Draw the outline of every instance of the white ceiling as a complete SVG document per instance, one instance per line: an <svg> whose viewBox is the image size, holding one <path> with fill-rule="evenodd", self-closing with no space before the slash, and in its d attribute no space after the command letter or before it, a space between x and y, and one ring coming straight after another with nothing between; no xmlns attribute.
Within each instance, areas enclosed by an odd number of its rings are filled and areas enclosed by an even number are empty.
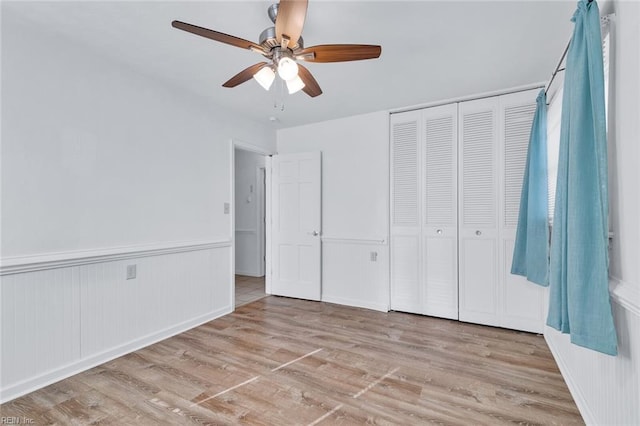
<svg viewBox="0 0 640 426"><path fill-rule="evenodd" d="M257 42L260 32L271 24L266 12L272 1L158 2L89 1L59 2L2 2L3 12L13 12L43 27L72 38L111 59L125 63L143 73L200 96L259 122L269 123L269 117L278 117L274 127L287 127L363 113L403 107L541 82L548 79L570 36L573 26L570 20L577 2L560 0L550 1L340 1L310 0L303 34L305 46L334 43L378 44L382 46L381 59L345 63L307 64L325 93L313 99L302 93L281 96L285 105L284 112L273 106L278 97L273 87L269 93L251 80L231 90L220 85L241 70L263 59L260 55L171 28L171 21L177 19Z"/></svg>

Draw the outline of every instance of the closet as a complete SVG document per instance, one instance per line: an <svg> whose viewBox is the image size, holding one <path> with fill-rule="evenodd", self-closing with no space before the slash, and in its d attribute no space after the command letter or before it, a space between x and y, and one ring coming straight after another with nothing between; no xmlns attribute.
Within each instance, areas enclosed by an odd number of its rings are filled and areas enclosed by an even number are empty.
<svg viewBox="0 0 640 426"><path fill-rule="evenodd" d="M392 285L391 308L395 310L458 319L458 283L457 174L457 116L457 103L444 106L391 115L392 208L391 251Z"/></svg>
<svg viewBox="0 0 640 426"><path fill-rule="evenodd" d="M537 89L391 115L391 309L539 333L543 329L545 310L543 288L510 274L510 270L529 135L535 109Z"/></svg>

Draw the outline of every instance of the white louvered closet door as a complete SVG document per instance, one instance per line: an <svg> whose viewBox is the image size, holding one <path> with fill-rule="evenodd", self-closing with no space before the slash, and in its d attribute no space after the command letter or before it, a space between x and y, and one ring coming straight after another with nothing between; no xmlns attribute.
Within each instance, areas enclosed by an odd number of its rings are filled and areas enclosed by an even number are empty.
<svg viewBox="0 0 640 426"><path fill-rule="evenodd" d="M457 203L457 103L444 106L424 109L422 119L423 127L422 172L421 203L423 207L422 246L422 298L423 314L458 320L458 260Z"/></svg>
<svg viewBox="0 0 640 426"><path fill-rule="evenodd" d="M499 277L498 266L499 247L498 234L498 184L499 98L495 97L459 103L459 149L460 153L459 180L459 318L463 321L492 325L499 325L498 300Z"/></svg>
<svg viewBox="0 0 640 426"><path fill-rule="evenodd" d="M542 331L544 324L544 290L520 277L511 275L510 271L529 136L534 113L537 90L529 91L391 115L391 309L461 320L469 322L536 332Z"/></svg>
<svg viewBox="0 0 640 426"><path fill-rule="evenodd" d="M459 310L460 320L533 332L542 332L544 324L544 289L510 273L524 171L532 122L535 111L537 90L532 90L486 99L460 103L459 146L460 151L459 198L460 205L459 226Z"/></svg>
<svg viewBox="0 0 640 426"><path fill-rule="evenodd" d="M510 274L517 225L523 178L532 123L536 107L537 89L501 97L501 127L502 137L500 161L502 165L501 169L500 232L500 269L502 273L499 297L501 318L500 323L502 327L534 332L542 332L546 311L544 304L545 289L529 282L523 277Z"/></svg>
<svg viewBox="0 0 640 426"><path fill-rule="evenodd" d="M421 299L420 278L421 274L420 257L420 225L419 186L420 172L418 163L420 155L419 137L421 130L420 111L392 115L390 120L391 146L391 233L390 241L391 257L391 309L402 311L419 313L421 309Z"/></svg>
<svg viewBox="0 0 640 426"><path fill-rule="evenodd" d="M392 198L391 255L391 308L395 310L458 319L457 244L457 103L444 106L397 114L391 116Z"/></svg>

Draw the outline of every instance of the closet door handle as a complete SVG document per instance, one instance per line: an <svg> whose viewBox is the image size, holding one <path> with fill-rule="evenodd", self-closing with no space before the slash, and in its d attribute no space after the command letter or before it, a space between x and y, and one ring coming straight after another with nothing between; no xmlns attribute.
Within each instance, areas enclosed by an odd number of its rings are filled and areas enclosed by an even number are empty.
<svg viewBox="0 0 640 426"><path fill-rule="evenodd" d="M482 235L482 232L480 230L476 230L475 234L478 236Z"/></svg>

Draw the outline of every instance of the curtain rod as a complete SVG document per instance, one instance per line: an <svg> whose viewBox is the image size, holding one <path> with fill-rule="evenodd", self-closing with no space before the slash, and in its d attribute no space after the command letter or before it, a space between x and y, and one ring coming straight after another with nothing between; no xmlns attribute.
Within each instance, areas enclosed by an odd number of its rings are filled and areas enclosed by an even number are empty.
<svg viewBox="0 0 640 426"><path fill-rule="evenodd" d="M571 41L569 41L553 73L549 82L545 88L545 95L546 95L558 72L563 71L565 68L560 69L561 66L567 54Z"/></svg>
<svg viewBox="0 0 640 426"><path fill-rule="evenodd" d="M560 68L568 52L571 43L570 39L553 73L549 82L545 88L545 94L546 96L555 78L558 73L565 70L565 68ZM601 25L608 23L610 18L614 13L613 13L600 17ZM589 4L594 0L588 0Z"/></svg>
<svg viewBox="0 0 640 426"><path fill-rule="evenodd" d="M551 86L558 72L562 71L565 69L560 70L561 65L567 54L569 47L571 43L571 39L570 39L561 57L559 62L554 71L548 84L545 89L545 95L546 97L548 91ZM594 0L588 0L588 3L590 3Z"/></svg>

